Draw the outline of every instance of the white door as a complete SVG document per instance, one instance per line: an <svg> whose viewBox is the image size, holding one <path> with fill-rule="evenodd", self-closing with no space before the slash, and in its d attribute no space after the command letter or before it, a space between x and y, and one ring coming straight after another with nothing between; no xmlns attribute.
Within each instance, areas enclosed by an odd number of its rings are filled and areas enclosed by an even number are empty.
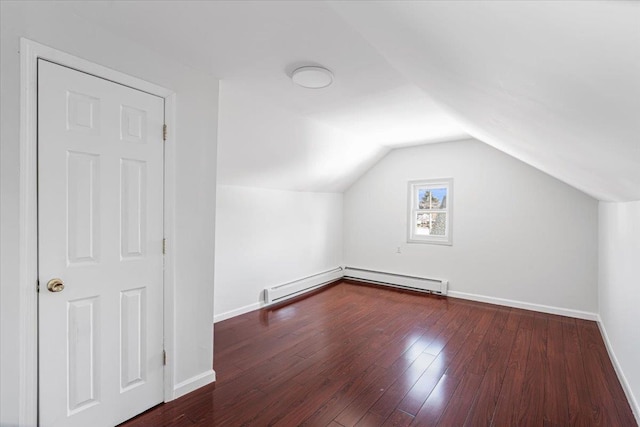
<svg viewBox="0 0 640 427"><path fill-rule="evenodd" d="M164 100L160 97L39 59L38 64L38 162L39 320L39 418L41 426L113 426L163 401L163 142ZM53 279L61 279L64 289L52 282L50 291L47 284Z"/></svg>

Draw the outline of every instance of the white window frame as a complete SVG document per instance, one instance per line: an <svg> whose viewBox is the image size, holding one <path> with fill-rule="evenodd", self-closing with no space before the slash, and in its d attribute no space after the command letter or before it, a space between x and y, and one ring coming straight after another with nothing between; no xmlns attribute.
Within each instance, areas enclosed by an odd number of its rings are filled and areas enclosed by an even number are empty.
<svg viewBox="0 0 640 427"><path fill-rule="evenodd" d="M407 241L410 243L424 243L429 244L452 245L453 215L453 178L441 178L437 179L428 179L412 181L408 181L408 219L407 226L408 236ZM446 213L446 220L445 236L423 235L415 234L417 214L422 212L427 213ZM442 209L419 209L418 202L418 195L420 190L427 189L434 189L437 188L447 188L447 201L446 208Z"/></svg>

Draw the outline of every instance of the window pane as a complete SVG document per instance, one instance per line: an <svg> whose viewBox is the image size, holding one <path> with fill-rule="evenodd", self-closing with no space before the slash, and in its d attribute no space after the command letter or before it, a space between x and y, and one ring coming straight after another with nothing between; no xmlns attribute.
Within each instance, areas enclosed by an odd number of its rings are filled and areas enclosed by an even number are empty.
<svg viewBox="0 0 640 427"><path fill-rule="evenodd" d="M428 209L429 207L430 194L429 190L423 189L419 189L418 192L418 208L421 209Z"/></svg>
<svg viewBox="0 0 640 427"><path fill-rule="evenodd" d="M433 188L431 189L418 189L418 209L446 209L447 189L445 188Z"/></svg>
<svg viewBox="0 0 640 427"><path fill-rule="evenodd" d="M446 207L446 203L447 189L445 188L435 188L431 190L431 209L441 209Z"/></svg>
<svg viewBox="0 0 640 427"><path fill-rule="evenodd" d="M446 236L446 213L417 213L415 233L417 235L421 235Z"/></svg>

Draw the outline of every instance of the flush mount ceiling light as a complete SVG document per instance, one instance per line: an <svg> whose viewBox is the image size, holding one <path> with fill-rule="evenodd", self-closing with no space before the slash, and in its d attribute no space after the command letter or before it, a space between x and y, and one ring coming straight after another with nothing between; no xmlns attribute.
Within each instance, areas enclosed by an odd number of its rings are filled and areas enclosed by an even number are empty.
<svg viewBox="0 0 640 427"><path fill-rule="evenodd" d="M329 86L333 81L333 74L326 68L315 66L304 66L294 70L291 77L294 83L295 83L302 87L312 89L320 89Z"/></svg>

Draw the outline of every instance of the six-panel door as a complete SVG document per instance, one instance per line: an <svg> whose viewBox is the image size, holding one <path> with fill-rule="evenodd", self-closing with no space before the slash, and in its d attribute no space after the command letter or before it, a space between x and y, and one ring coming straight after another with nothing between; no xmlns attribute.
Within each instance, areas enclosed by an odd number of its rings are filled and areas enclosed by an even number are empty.
<svg viewBox="0 0 640 427"><path fill-rule="evenodd" d="M40 423L44 426L111 426L130 418L163 400L163 144L164 100L156 96L39 59L38 64L38 202L39 280L39 397ZM65 284L61 292L50 292L46 283L57 277Z"/></svg>

